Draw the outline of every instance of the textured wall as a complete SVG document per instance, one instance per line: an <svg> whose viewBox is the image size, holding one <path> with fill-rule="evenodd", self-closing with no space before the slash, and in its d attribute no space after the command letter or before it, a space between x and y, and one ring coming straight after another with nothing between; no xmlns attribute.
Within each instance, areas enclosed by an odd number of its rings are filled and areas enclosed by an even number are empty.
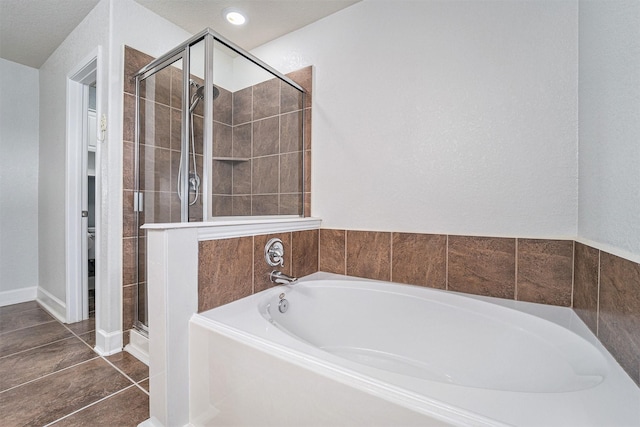
<svg viewBox="0 0 640 427"><path fill-rule="evenodd" d="M0 58L0 248L0 305L2 301L1 294L6 291L38 286L38 161L39 93L38 70L5 60Z"/></svg>
<svg viewBox="0 0 640 427"><path fill-rule="evenodd" d="M315 65L313 135L313 215L323 218L323 227L480 235L572 238L576 232L577 192L577 141L576 137L577 69L577 2L567 1L506 2L498 1L417 2L413 1L364 1L254 50L255 55L284 72L311 64Z"/></svg>
<svg viewBox="0 0 640 427"><path fill-rule="evenodd" d="M606 245L633 255L635 261L640 261L640 132L640 3L634 0L624 1L580 1L579 86L579 183L579 208L578 235L591 241Z"/></svg>

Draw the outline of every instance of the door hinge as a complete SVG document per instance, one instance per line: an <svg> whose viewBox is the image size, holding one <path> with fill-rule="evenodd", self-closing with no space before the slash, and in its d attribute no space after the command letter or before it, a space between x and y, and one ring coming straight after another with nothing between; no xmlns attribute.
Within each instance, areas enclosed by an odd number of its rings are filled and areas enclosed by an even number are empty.
<svg viewBox="0 0 640 427"><path fill-rule="evenodd" d="M134 206L133 208L134 212L143 212L144 202L143 204L144 194L141 192L134 192Z"/></svg>

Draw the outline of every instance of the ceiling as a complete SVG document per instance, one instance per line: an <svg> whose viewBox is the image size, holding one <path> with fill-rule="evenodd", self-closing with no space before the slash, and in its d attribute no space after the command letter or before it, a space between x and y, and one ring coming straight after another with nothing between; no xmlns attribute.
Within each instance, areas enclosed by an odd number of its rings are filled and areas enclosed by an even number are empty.
<svg viewBox="0 0 640 427"><path fill-rule="evenodd" d="M179 0L135 0L136 2L193 34L209 27L241 47L248 50L300 28L360 1L356 0ZM36 68L39 68L68 35L86 16L100 0L0 0L0 57L10 61ZM244 12L249 20L242 27L235 27L223 20L222 11L230 6Z"/></svg>

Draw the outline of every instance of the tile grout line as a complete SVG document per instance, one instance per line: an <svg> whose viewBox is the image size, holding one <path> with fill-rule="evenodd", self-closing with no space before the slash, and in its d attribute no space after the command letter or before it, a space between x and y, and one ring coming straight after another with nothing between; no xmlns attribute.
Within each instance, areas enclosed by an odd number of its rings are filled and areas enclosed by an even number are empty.
<svg viewBox="0 0 640 427"><path fill-rule="evenodd" d="M93 406L104 401L125 391L131 388L136 386L131 385L108 395L100 399L85 406L70 413L43 426L48 427L53 425L67 418Z"/></svg>
<svg viewBox="0 0 640 427"><path fill-rule="evenodd" d="M135 381L128 375L122 370L104 356L99 356L120 373L124 376L135 385L138 383Z"/></svg>
<svg viewBox="0 0 640 427"><path fill-rule="evenodd" d="M0 356L0 360L23 353L33 350L37 349L53 344L73 338L78 338L80 337L73 336L70 336L56 340L43 344L23 350L13 353L2 356Z"/></svg>
<svg viewBox="0 0 640 427"><path fill-rule="evenodd" d="M394 232L390 232L390 257L389 262L390 260L389 273L390 281L393 282L393 236Z"/></svg>
<svg viewBox="0 0 640 427"><path fill-rule="evenodd" d="M571 308L574 309L574 305L575 285L575 261L576 243L574 239L572 242L572 259L571 270L572 274L571 283Z"/></svg>
<svg viewBox="0 0 640 427"><path fill-rule="evenodd" d="M347 246L348 232L345 228L344 233L344 273L342 274L346 275L348 274L347 265Z"/></svg>
<svg viewBox="0 0 640 427"><path fill-rule="evenodd" d="M445 290L449 290L449 236L447 233L446 237L445 258Z"/></svg>
<svg viewBox="0 0 640 427"><path fill-rule="evenodd" d="M145 389L139 384L142 382L149 379L149 377L145 378L139 382L133 384L136 386L143 392L148 396L150 396L150 392ZM127 388L129 388L128 386Z"/></svg>
<svg viewBox="0 0 640 427"><path fill-rule="evenodd" d="M515 239L515 249L514 274L514 300L518 302L518 253L519 241L517 237Z"/></svg>
<svg viewBox="0 0 640 427"><path fill-rule="evenodd" d="M599 335L600 313L600 293L601 271L601 255L602 251L598 250L597 283L597 290L596 313L596 337L600 336Z"/></svg>
<svg viewBox="0 0 640 427"><path fill-rule="evenodd" d="M0 395L7 392L42 379L54 375L72 368L74 368L83 364L94 360L101 357L95 353L95 357L89 359L70 366L64 368L54 372L51 372L40 377L33 379L12 387L6 390L0 391Z"/></svg>
<svg viewBox="0 0 640 427"><path fill-rule="evenodd" d="M0 333L0 337L1 337L6 334L12 333L24 330L32 327L39 326L49 323L55 322L59 320L52 317L52 320L28 326L23 327L13 330L7 331ZM47 314L49 315L48 311Z"/></svg>

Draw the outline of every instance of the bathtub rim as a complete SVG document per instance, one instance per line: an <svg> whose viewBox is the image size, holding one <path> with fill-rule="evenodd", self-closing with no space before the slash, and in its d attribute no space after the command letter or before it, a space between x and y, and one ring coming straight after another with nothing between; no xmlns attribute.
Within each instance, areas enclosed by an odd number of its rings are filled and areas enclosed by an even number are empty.
<svg viewBox="0 0 640 427"><path fill-rule="evenodd" d="M318 374L365 392L403 407L454 425L466 426L470 425L492 427L508 427L509 425L473 412L399 387L357 372L352 370L348 370L334 363L283 345L275 344L268 340L196 313L191 318L190 323L210 330L221 335L238 341L243 344Z"/></svg>
<svg viewBox="0 0 640 427"><path fill-rule="evenodd" d="M275 356L357 388L398 404L406 408L438 418L455 425L481 425L504 426L511 422L494 418L494 410L489 410L484 414L464 407L464 400L449 402L446 398L442 400L391 384L385 381L359 372L324 358L290 347L288 343L276 343L252 333L230 325L235 319L219 321L206 315L212 312L219 312L242 301L255 309L254 315L259 316L261 320L266 321L258 310L259 303L269 294L277 293L281 288L283 292L295 285L273 287L221 307L194 314L190 321ZM603 345L571 308L553 306L467 294L424 287L321 272L317 272L300 279L300 282L334 280L342 280L352 282L371 282L395 286L407 286L432 292L449 294L493 304L544 319L576 334L594 346L604 357L607 363L608 375L604 382L590 390L598 389L598 396L622 385L627 391L633 389L633 395L624 402L635 399L640 403L640 390ZM632 417L640 421L640 412L626 410L624 414L616 414L616 420L620 416ZM587 390L560 394L581 393L593 393ZM598 416L608 416L608 412L597 412ZM311 346L303 342L298 342L304 346ZM482 392L494 393L493 389Z"/></svg>

